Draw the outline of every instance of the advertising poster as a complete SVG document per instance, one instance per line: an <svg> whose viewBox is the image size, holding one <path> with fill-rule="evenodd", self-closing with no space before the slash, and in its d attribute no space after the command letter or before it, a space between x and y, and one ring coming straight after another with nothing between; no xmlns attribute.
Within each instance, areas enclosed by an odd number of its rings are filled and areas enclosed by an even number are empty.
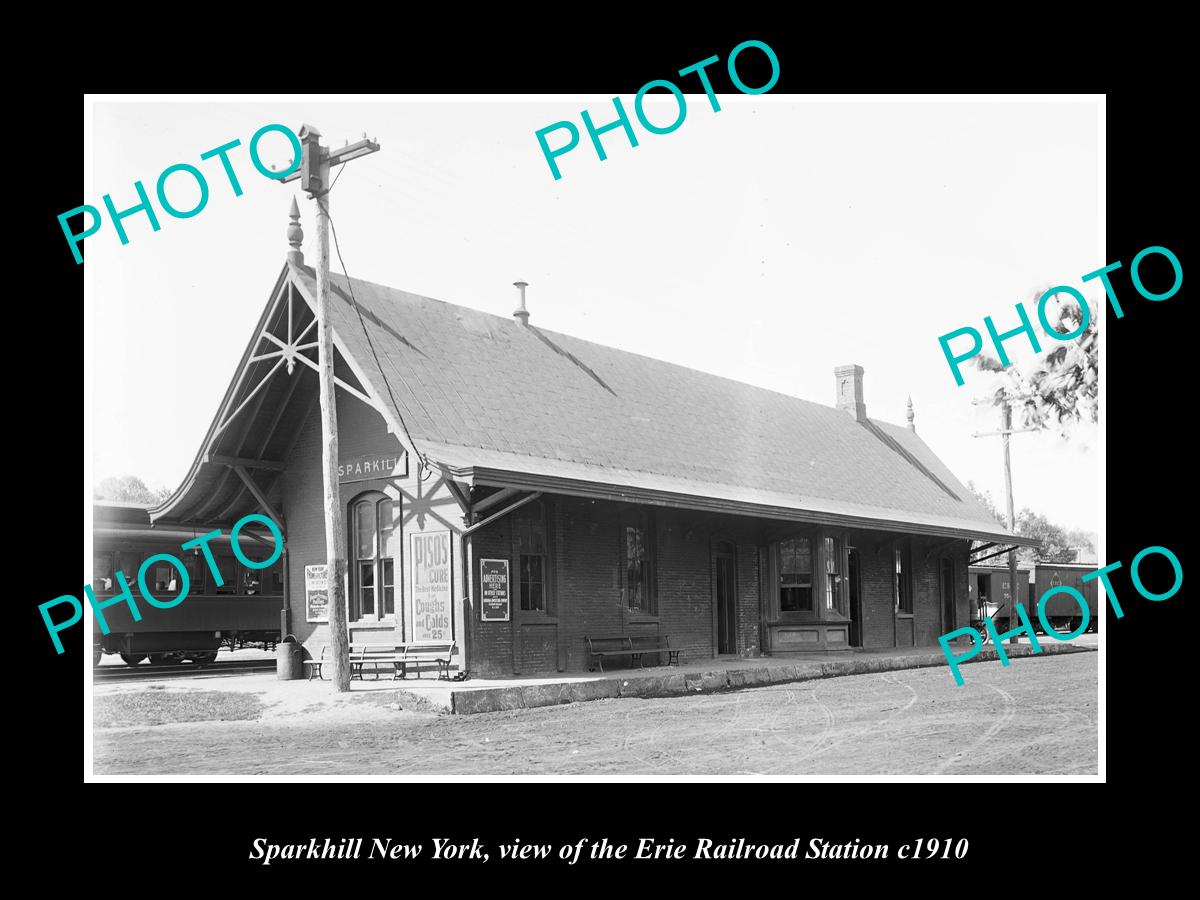
<svg viewBox="0 0 1200 900"><path fill-rule="evenodd" d="M306 621L311 623L328 622L328 564L305 565L305 580Z"/></svg>
<svg viewBox="0 0 1200 900"><path fill-rule="evenodd" d="M419 641L448 640L451 636L451 546L450 531L412 534L411 539L411 554L410 559L412 610L412 640Z"/></svg>
<svg viewBox="0 0 1200 900"><path fill-rule="evenodd" d="M485 621L509 621L510 615L509 559L480 559L481 573L480 579L481 587L480 604L481 618Z"/></svg>

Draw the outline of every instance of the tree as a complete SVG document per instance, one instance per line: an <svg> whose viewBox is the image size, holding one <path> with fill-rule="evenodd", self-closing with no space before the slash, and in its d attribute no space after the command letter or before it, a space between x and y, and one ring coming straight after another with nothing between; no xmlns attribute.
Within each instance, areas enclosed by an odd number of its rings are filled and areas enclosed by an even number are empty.
<svg viewBox="0 0 1200 900"><path fill-rule="evenodd" d="M128 502L160 504L173 493L167 488L149 489L139 477L133 475L110 476L102 480L94 489L94 499Z"/></svg>
<svg viewBox="0 0 1200 900"><path fill-rule="evenodd" d="M1094 555L1097 551L1098 545L1098 536L1095 532L1091 532L1080 529L1071 529L1066 532L1066 536L1070 542L1071 546L1084 551L1088 554Z"/></svg>
<svg viewBox="0 0 1200 900"><path fill-rule="evenodd" d="M973 359L981 371L996 373L1001 382L990 394L992 405L1001 406L1006 397L1010 399L1015 413L1019 411L1025 428L1045 428L1057 426L1062 436L1067 438L1076 422L1098 422L1098 363L1097 310L1088 303L1086 327L1080 335L1056 346L1038 359L1032 369L1023 374L1016 365L1002 366L998 360L982 352ZM1053 329L1062 334L1072 333L1080 327L1084 314L1077 302L1058 303L1055 313L1048 313L1048 318L1058 317Z"/></svg>
<svg viewBox="0 0 1200 900"><path fill-rule="evenodd" d="M987 510L998 523L1006 526L1007 517L998 510L991 495L990 491L981 492L970 479L966 484L966 486L970 492L979 503L984 506Z"/></svg>
<svg viewBox="0 0 1200 900"><path fill-rule="evenodd" d="M1045 517L1025 507L1017 515L1017 534L1038 539L1042 544L1040 552L1034 548L1023 548L1018 552L1022 562L1029 563L1037 561L1048 562L1070 563L1076 560L1077 552L1071 539L1062 528L1052 523Z"/></svg>

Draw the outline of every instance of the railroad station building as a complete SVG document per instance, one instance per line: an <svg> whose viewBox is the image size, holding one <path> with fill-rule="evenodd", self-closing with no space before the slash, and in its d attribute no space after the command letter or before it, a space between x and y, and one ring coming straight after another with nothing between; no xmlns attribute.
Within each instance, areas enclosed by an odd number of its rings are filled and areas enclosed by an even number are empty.
<svg viewBox="0 0 1200 900"><path fill-rule="evenodd" d="M843 365L831 373L830 404L813 402L539 328L525 307L523 284L518 308L511 319L335 274L329 312L334 335L340 489L350 641L387 643L454 638L457 670L491 676L586 669L588 636L665 635L687 663L707 658L935 645L939 635L971 622L968 566L972 541L999 549L1032 542L1007 534L917 435L910 404L907 428L868 416L862 367ZM155 527L225 528L247 513L264 513L279 523L285 534L280 625L316 657L329 635L320 566L326 562L315 318L315 271L303 261L294 207L290 251L183 485L149 514Z"/></svg>

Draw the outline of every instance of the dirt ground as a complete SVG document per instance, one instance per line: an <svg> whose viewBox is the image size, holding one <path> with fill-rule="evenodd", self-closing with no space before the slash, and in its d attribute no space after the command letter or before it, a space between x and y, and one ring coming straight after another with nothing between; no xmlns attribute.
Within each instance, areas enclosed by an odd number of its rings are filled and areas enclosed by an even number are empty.
<svg viewBox="0 0 1200 900"><path fill-rule="evenodd" d="M737 775L873 775L1095 774L1097 770L1097 653L1080 653L1040 659L1020 659L1005 669L995 662L970 665L964 687L956 687L941 667L842 677L723 693L646 700L620 699L466 716L399 708L401 696L385 692L361 697L332 708L319 705L273 712L269 706L255 720L183 721L149 725L164 718L161 706L141 726L97 727L94 736L95 774L388 775ZM137 703L129 703L118 721L125 723Z"/></svg>

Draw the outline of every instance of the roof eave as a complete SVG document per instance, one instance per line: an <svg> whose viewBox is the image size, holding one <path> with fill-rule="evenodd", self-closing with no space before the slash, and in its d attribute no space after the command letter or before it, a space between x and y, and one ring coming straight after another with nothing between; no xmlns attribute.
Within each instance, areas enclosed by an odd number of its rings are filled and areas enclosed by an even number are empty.
<svg viewBox="0 0 1200 900"><path fill-rule="evenodd" d="M252 337L231 380L187 474L178 488L162 503L147 510L152 525L169 516L174 508L187 496L204 462L224 411L228 408L239 384L238 376L247 365L260 339L260 335L274 304L269 301L263 310ZM286 282L293 277L290 263L285 262L269 295L273 300Z"/></svg>
<svg viewBox="0 0 1200 900"><path fill-rule="evenodd" d="M632 501L654 505L818 524L865 528L925 535L989 541L1032 547L1040 546L1038 539L997 531L941 526L895 519L849 515L666 491L648 488L573 479L475 466L469 467L442 466L444 470L458 480L478 486L508 487L614 501Z"/></svg>

